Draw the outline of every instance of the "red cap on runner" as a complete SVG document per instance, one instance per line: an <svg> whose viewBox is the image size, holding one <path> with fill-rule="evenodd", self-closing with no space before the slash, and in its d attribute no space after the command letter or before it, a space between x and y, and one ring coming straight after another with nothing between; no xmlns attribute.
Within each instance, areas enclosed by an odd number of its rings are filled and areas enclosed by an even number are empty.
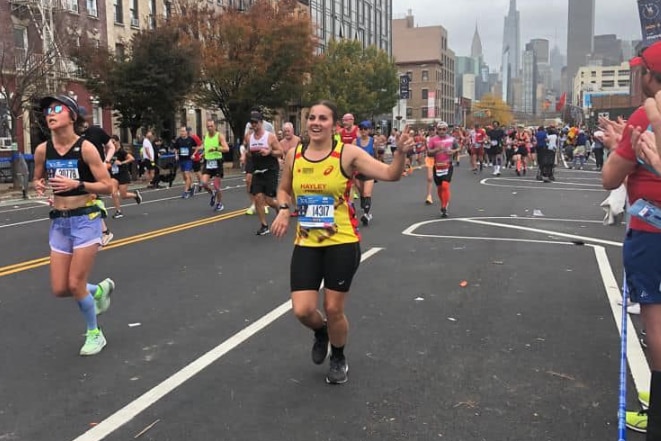
<svg viewBox="0 0 661 441"><path fill-rule="evenodd" d="M642 65L647 69L651 71L661 73L661 42L656 42L643 50L640 56L632 58L630 61L630 66L638 66Z"/></svg>

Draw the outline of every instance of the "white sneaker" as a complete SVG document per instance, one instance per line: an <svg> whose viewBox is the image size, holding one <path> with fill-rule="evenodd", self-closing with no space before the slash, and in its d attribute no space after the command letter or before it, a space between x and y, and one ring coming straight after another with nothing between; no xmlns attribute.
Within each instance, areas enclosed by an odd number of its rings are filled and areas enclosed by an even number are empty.
<svg viewBox="0 0 661 441"><path fill-rule="evenodd" d="M627 306L627 311L629 314L636 315L640 315L641 310L640 309L640 304L638 303L632 303Z"/></svg>
<svg viewBox="0 0 661 441"><path fill-rule="evenodd" d="M106 246L110 243L114 236L112 232L108 230L106 232L102 233L101 242L102 240L101 245L105 247Z"/></svg>

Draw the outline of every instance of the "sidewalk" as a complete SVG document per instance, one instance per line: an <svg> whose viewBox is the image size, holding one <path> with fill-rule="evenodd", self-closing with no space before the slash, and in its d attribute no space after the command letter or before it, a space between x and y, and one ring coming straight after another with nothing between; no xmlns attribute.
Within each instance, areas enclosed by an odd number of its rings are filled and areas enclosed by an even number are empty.
<svg viewBox="0 0 661 441"><path fill-rule="evenodd" d="M9 203L13 201L27 201L22 197L22 193L21 189L15 190L12 183L0 183L0 203ZM240 169L227 167L225 170L225 177L241 175L242 173ZM130 190L138 189L141 190L146 187L146 183L139 181L135 181L128 185ZM37 200L45 200L45 198L38 196L32 187L31 184L28 193L28 200L34 199ZM181 174L179 171L175 180L172 186L183 185L183 181L181 178Z"/></svg>

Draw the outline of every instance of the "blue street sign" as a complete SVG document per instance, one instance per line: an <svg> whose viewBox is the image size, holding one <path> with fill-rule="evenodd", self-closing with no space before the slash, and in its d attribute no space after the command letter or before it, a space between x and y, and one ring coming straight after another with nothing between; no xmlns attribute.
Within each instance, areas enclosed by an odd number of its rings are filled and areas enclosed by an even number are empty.
<svg viewBox="0 0 661 441"><path fill-rule="evenodd" d="M399 97L401 99L408 99L410 98L409 93L409 86L410 80L409 76L405 74L406 75L400 75L400 81L399 86L400 84Z"/></svg>

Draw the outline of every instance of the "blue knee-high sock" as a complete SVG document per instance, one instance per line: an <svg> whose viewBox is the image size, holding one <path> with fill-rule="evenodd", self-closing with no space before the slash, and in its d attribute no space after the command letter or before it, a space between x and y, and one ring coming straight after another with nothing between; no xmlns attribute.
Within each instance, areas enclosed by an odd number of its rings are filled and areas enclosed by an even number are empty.
<svg viewBox="0 0 661 441"><path fill-rule="evenodd" d="M94 297L97 291L98 287L98 285L90 284L89 283L85 286L87 286L87 291Z"/></svg>
<svg viewBox="0 0 661 441"><path fill-rule="evenodd" d="M97 329L97 320L95 308L95 303L94 299L91 294L89 294L83 298L78 300L78 304L80 309L85 319L88 330L93 330Z"/></svg>

